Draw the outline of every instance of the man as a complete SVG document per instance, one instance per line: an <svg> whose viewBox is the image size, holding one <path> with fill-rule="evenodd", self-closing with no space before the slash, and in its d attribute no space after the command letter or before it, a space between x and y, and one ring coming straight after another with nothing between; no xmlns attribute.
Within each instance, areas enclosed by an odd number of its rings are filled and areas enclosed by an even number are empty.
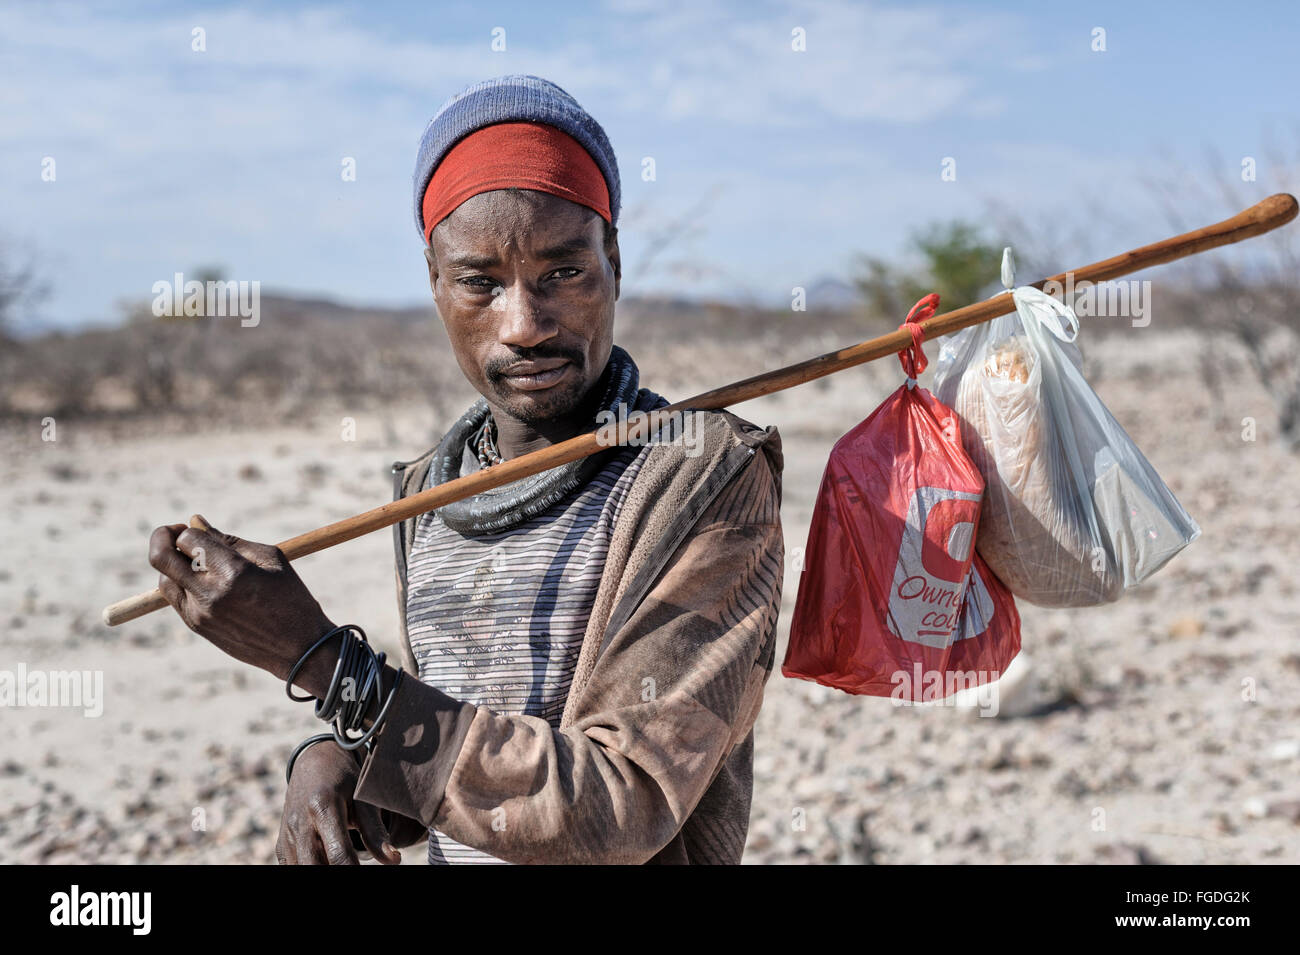
<svg viewBox="0 0 1300 955"><path fill-rule="evenodd" d="M779 434L722 411L688 411L648 443L618 446L395 526L403 668L413 680L386 666L381 688L393 701L368 750L354 756L329 740L305 749L292 769L277 851L281 863L356 863L358 849L389 863L401 861L395 848L428 836L430 862L737 863L745 843L752 790L753 725L773 662L784 548L779 518L782 459ZM620 196L616 158L601 127L562 89L534 76L508 76L471 86L444 105L425 130L415 174L415 207L436 305L461 370L482 396L429 453L394 467L398 498L598 428L600 422L669 403L640 384L636 364L612 339L621 272L616 226ZM173 524L154 531L150 552L165 594L189 626L232 655L281 676L334 625L275 548ZM312 655L294 684L320 699L327 693L339 653L337 641ZM190 559L201 546L207 571L193 571Z"/></svg>

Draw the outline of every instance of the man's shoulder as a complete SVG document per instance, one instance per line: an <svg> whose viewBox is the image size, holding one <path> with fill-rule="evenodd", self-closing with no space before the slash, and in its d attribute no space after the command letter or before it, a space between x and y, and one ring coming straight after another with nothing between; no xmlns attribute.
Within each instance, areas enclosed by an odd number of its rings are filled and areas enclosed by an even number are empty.
<svg viewBox="0 0 1300 955"><path fill-rule="evenodd" d="M673 410L658 409L663 418L652 422L651 436L631 493L619 517L648 541L664 540L666 547L697 530L718 524L779 524L783 460L780 435L775 426L763 427L728 410L689 408Z"/></svg>
<svg viewBox="0 0 1300 955"><path fill-rule="evenodd" d="M725 409L684 408L673 410L665 400L664 405L649 413L660 416L652 422L649 454L645 457L643 467L648 482L657 480L678 485L702 485L721 469L735 474L737 462L748 456L762 458L778 496L783 465L781 434L775 426L763 426Z"/></svg>

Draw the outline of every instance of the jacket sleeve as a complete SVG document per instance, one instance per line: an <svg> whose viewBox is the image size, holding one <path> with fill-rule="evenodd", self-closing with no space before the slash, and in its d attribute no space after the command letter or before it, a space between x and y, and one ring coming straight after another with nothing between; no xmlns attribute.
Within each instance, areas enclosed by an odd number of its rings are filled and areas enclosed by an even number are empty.
<svg viewBox="0 0 1300 955"><path fill-rule="evenodd" d="M540 717L502 714L453 699L435 687L404 679L361 775L355 797L430 824L461 843L515 863L645 863L673 839L709 787L732 748L746 738L758 713L773 647L780 604L784 553L779 516L779 480L764 454L756 454L709 507L673 555L656 583L597 660L572 724L559 731Z"/></svg>

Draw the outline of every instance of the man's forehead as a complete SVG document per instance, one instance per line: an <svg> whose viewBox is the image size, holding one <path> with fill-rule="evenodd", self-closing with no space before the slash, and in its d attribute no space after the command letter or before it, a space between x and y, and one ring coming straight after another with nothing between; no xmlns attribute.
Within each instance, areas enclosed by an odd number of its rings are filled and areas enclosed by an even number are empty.
<svg viewBox="0 0 1300 955"><path fill-rule="evenodd" d="M555 196L533 193L537 198L529 199L498 193L482 193L467 200L433 230L433 249L441 256L454 256L467 253L480 257L506 246L543 259L564 257L599 246L601 240L600 217L584 207Z"/></svg>

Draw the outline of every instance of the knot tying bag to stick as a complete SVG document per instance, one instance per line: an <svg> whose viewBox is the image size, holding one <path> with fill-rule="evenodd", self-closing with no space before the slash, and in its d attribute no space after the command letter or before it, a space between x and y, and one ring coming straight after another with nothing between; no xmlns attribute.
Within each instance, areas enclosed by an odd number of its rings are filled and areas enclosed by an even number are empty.
<svg viewBox="0 0 1300 955"><path fill-rule="evenodd" d="M1016 596L1044 607L1082 607L1114 601L1128 588L1149 577L1201 532L1085 380L1077 347L1078 319L1070 307L1033 287L1015 287L1010 248L1003 255L1002 280L1014 300L1016 311L943 339L936 377L936 393L960 418L964 445L988 485L977 538L978 553Z"/></svg>
<svg viewBox="0 0 1300 955"><path fill-rule="evenodd" d="M1020 621L1012 597L974 551L985 480L961 446L960 429L951 411L915 382L926 365L919 322L936 311L939 296L931 294L916 304L904 325L913 332L913 346L898 354L908 380L868 417L839 440L831 451L816 500L782 674L853 692L919 702L941 699L961 689L998 679L1020 648Z"/></svg>

